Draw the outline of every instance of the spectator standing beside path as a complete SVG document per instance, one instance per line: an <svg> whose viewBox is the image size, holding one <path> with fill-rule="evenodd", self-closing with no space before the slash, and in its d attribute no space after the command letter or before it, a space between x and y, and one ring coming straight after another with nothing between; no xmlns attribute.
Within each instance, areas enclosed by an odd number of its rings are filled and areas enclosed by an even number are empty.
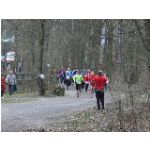
<svg viewBox="0 0 150 150"><path fill-rule="evenodd" d="M12 95L12 92L13 94L16 90L16 83L17 85L16 75L12 72L14 71L9 71L11 72L7 75L6 80L6 82L8 85L9 94Z"/></svg>

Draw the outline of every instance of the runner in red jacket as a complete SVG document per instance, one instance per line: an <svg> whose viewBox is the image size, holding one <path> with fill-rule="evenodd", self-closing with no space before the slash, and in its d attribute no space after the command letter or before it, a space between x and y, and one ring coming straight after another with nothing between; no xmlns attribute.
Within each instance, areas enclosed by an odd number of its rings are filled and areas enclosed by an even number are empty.
<svg viewBox="0 0 150 150"><path fill-rule="evenodd" d="M1 96L2 98L4 94L6 89L6 84L5 79L2 75L1 77Z"/></svg>
<svg viewBox="0 0 150 150"><path fill-rule="evenodd" d="M100 102L102 106L102 109L106 108L104 106L104 89L107 82L107 78L103 75L102 71L99 71L97 77L96 75L94 79L95 85L94 89L95 88L96 97L97 101L97 106L99 110L100 108Z"/></svg>
<svg viewBox="0 0 150 150"><path fill-rule="evenodd" d="M95 83L94 78L95 80L95 74L93 70L90 74L90 88L91 94L91 98L93 98L94 92Z"/></svg>
<svg viewBox="0 0 150 150"><path fill-rule="evenodd" d="M85 87L85 91L87 92L90 82L90 71L88 69L87 72L84 76L83 79L84 79Z"/></svg>

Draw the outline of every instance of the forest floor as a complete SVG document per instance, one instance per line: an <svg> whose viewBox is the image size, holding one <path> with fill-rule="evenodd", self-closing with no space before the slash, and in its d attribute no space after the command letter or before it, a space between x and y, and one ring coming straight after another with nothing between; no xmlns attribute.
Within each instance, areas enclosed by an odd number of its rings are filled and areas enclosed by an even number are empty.
<svg viewBox="0 0 150 150"><path fill-rule="evenodd" d="M100 111L96 109L96 99L91 97L89 93L82 92L79 98L76 97L75 91L71 89L71 90L66 91L66 95L63 97L43 97L24 96L23 99L27 98L31 99L31 97L35 100L33 101L23 101L25 102L20 101L16 103L1 103L1 130L4 132L14 132L12 131L20 132L24 131L25 132L51 132L55 131L66 132L75 131L79 132L80 131L84 132L89 131L93 132L108 131L150 131L150 108L147 102L140 101L135 103L134 108L137 111L132 112L131 106L127 103L122 103L122 110L120 114L117 102L112 102L111 95L110 91L105 93L105 99L106 109Z"/></svg>

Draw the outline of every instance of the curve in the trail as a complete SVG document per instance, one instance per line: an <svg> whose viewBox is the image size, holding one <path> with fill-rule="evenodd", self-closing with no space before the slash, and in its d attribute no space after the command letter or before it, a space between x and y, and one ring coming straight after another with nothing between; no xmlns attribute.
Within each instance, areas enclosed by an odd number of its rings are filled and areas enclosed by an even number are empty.
<svg viewBox="0 0 150 150"><path fill-rule="evenodd" d="M82 92L79 98L76 97L76 93L72 90L68 90L67 92L66 90L66 96L62 97L56 97L48 98L42 97L35 101L24 103L1 104L1 127L2 131L6 132L13 131L19 131L23 130L27 128L36 128L43 127L50 123L51 121L55 122L55 119L61 117L64 115L70 114L75 112L79 112L87 109L96 106L96 102L95 98L91 98L89 94ZM107 103L111 102L110 94L106 92L105 97L105 103Z"/></svg>

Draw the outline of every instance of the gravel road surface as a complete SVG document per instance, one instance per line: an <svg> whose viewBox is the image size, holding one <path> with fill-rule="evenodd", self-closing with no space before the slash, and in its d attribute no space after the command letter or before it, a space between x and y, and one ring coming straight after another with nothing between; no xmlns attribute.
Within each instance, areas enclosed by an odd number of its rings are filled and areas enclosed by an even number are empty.
<svg viewBox="0 0 150 150"><path fill-rule="evenodd" d="M91 97L89 93L82 92L80 97L78 99L74 90L70 90L66 91L66 95L63 97L41 97L34 101L23 103L12 103L6 104L2 103L1 106L1 131L4 132L21 131L30 128L38 128L48 126L51 122L55 122L55 120L58 120L64 116L73 113L80 112L89 108L95 107L96 105L96 99ZM105 95L105 104L111 102L110 92L106 92Z"/></svg>

